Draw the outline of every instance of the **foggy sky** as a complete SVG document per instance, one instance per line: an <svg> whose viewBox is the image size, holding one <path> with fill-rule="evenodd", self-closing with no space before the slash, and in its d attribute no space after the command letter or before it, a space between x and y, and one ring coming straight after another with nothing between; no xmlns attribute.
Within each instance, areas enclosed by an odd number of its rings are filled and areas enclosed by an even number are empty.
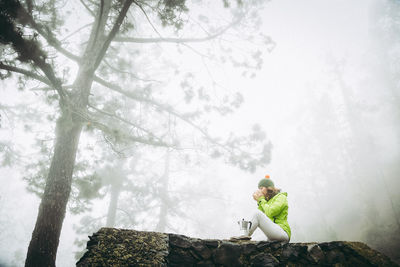
<svg viewBox="0 0 400 267"><path fill-rule="evenodd" d="M385 77L374 70L380 65L374 61L379 49L376 33L372 29L376 22L373 15L379 7L378 0L334 1L307 0L301 1L276 0L268 3L263 11L263 32L274 40L276 46L272 52L263 54L264 65L254 79L241 78L235 69L227 69L225 84L239 89L245 98L245 103L233 116L213 119L211 131L222 134L228 130L237 133L244 133L257 122L266 132L273 145L271 164L250 174L225 165L220 160L207 160L207 166L187 170L171 179L179 187L178 180L187 177L204 181L199 191L211 197L200 198L193 212L188 211L193 220L180 229L178 233L201 238L227 238L238 234L237 220L250 217L256 206L251 196L259 180L266 174L270 174L277 187L288 193L289 205L289 223L292 228L292 242L323 241L333 241L332 236L311 231L314 224L328 224L333 227L339 240L366 241L361 232L355 232L351 225L340 224L343 209L349 209L349 213L354 212L351 202L346 206L339 200L340 192L331 189L331 194L316 197L315 187L335 184L332 180L326 181L324 162L333 160L329 150L344 144L334 143L346 138L348 126L344 120L344 103L334 70L335 63L342 66L343 79L361 105L378 103ZM0 262L10 264L16 252L24 259L36 218L39 202L38 198L26 192L21 176L22 170L2 168L0 172L0 206ZM372 113L368 117L368 130L381 159L388 189L393 195L397 193L394 188L398 188L397 173L391 170L389 162L399 161L398 136L394 136L392 128L393 120L387 117L385 112ZM315 99L321 100L325 96L330 99L332 108L344 130L337 133L338 139L314 144L326 130L308 132L310 123L321 115L315 109ZM80 217L67 214L63 227L57 259L57 266L72 266L75 262L73 255L76 249L73 244L75 234L71 225L79 222ZM7 129L1 128L0 139L12 138L21 147L32 143L20 129ZM349 196L350 200L357 195L358 188L353 188L352 173L347 177L337 177L337 183L343 187L344 192L354 192L354 196ZM18 103L18 93L7 90L7 98L1 97L0 104ZM320 164L306 160L315 157L310 147L321 149ZM325 219L315 215L316 201L321 201ZM385 207L381 214L393 221L393 215ZM252 239L259 240L265 238L258 230ZM180 59L190 66L192 57ZM139 230L153 230L143 225ZM311 212L314 222L307 221ZM386 207L389 202L385 199L382 203ZM108 205L106 200L99 206ZM400 204L396 201L397 213Z"/></svg>

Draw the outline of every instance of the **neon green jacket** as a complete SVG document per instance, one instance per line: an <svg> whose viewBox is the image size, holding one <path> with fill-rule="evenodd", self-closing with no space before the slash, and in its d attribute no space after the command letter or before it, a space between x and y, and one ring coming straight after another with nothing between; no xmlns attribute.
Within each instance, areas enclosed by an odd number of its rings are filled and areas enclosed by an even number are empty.
<svg viewBox="0 0 400 267"><path fill-rule="evenodd" d="M267 217L271 219L275 223L279 225L288 235L290 240L291 234L291 230L287 220L288 214L288 208L287 193L285 192L276 194L271 200L267 201L264 196L258 199L258 209L265 213Z"/></svg>

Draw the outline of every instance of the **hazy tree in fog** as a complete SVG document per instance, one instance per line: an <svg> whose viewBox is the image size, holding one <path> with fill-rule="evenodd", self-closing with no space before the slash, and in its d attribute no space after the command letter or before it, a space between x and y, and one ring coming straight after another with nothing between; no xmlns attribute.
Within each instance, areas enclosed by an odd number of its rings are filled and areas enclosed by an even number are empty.
<svg viewBox="0 0 400 267"><path fill-rule="evenodd" d="M173 202L169 194L168 190L169 190L170 168L170 164L171 152L167 149L165 156L165 166L163 174L161 178L161 182L160 187L161 191L159 195L161 199L160 212L158 218L158 222L155 228L155 230L160 232L164 232L167 225L167 216L170 208L173 207L172 203L176 203L178 202Z"/></svg>
<svg viewBox="0 0 400 267"><path fill-rule="evenodd" d="M163 232L167 230L177 232L181 230L193 221L187 214L187 210L200 200L206 198L216 198L210 193L206 195L198 193L203 189L204 180L197 178L196 172L203 166L205 166L204 159L196 150L190 149L186 151L179 150L175 151L170 148L160 149L155 153L136 153L131 157L114 160L110 158L106 167L101 170L97 170L104 186L110 186L105 193L110 195L109 209L104 211L103 215L90 215L85 213L79 225L74 226L78 235L75 242L81 250L76 253L77 258L81 257L85 247L87 236L103 226L112 227L133 228L138 227ZM179 221L179 228L170 221ZM181 177L178 186L176 176ZM169 129L173 128L169 125Z"/></svg>
<svg viewBox="0 0 400 267"><path fill-rule="evenodd" d="M364 90L357 92L352 88L346 84L342 71L343 65L336 65L333 72L342 100L343 109L342 114L347 130L347 136L346 157L349 164L348 172L349 176L348 182L355 190L351 193L356 197L352 200L354 207L358 212L353 221L358 221L359 228L367 243L383 251L389 255L395 255L394 251L398 251L398 245L389 245L388 240L397 240L396 234L393 238L393 233L399 232L400 228L399 219L395 205L396 199L390 188L395 185L391 176L385 174L391 167L384 159L378 146L379 140L373 135L382 131L383 122L374 122L373 117L376 113L384 117L378 100L371 103L362 100L362 95ZM384 96L390 89L386 87L382 92ZM348 213L355 213L349 210Z"/></svg>
<svg viewBox="0 0 400 267"><path fill-rule="evenodd" d="M46 102L57 111L54 148L36 223L28 250L25 266L54 266L61 229L71 188L73 174L80 136L83 128L101 132L107 142L121 146L137 143L163 147L179 147L180 143L170 143L163 140L163 129L152 127L150 121L136 120L141 114L136 114L133 119L121 117L115 109L111 111L101 109L107 105L113 104L118 107L124 97L154 108L152 114L170 114L194 128L211 145L210 154L226 156L226 161L247 170L254 171L257 166L268 163L270 145L266 145L257 150L256 144L262 142L265 138L259 128L255 128L251 138L230 136L225 140L213 138L206 130L206 125L197 119L199 115L214 112L225 114L240 106L242 100L239 94L224 95L218 105L207 103L204 110L178 111L171 105L157 98L150 87L137 84L132 88L129 83L132 79L143 80L131 70L138 70L134 57L138 52L135 46L124 45L124 43L153 43L172 42L182 44L192 42L207 41L217 37L237 26L244 17L255 17L247 3L223 1L226 8L232 7L232 22L221 28L216 28L211 25L202 38L164 38L153 20L170 29L164 33L173 35L174 31L183 29L185 25L190 25L189 29L193 29L193 25L186 13L190 10L184 1L101 1L97 3L85 0L66 7L64 2L56 1L45 2L39 1L29 1L1 0L0 5L0 42L6 46L1 55L0 69L5 70L0 74L3 79L9 78L11 72L17 73L30 80L26 84L39 82L44 85L43 90ZM92 22L65 36L68 26L63 24L71 17L75 15L77 7L85 9ZM248 61L246 55L232 54L223 60L229 60L233 65L245 67L252 71L260 67L260 51L256 51L250 58L253 62ZM135 36L151 28L159 36L139 39ZM183 92L188 103L193 97L194 90L185 84ZM199 88L197 96L205 102L209 101L207 88ZM76 77L72 73L68 59L77 65ZM104 117L111 117L114 123L108 125ZM221 48L230 51L229 43L225 43ZM155 67L159 54L147 59L155 59ZM202 20L207 22L207 17L203 15ZM104 88L93 86L94 82ZM65 41L72 36L76 39ZM83 42L77 39L78 34ZM205 58L211 55L200 55Z"/></svg>
<svg viewBox="0 0 400 267"><path fill-rule="evenodd" d="M376 60L379 62L377 67L384 80L383 88L387 90L380 91L384 97L385 105L380 106L381 110L385 106L389 114L391 114L389 122L391 128L395 134L397 145L400 145L400 126L398 123L400 120L400 85L399 81L400 65L400 4L398 1L389 0L377 3L377 5L382 7L375 9L377 13L376 16L378 23L373 26L373 30L377 33L380 38L377 38L376 43L378 51ZM395 159L395 162L384 162L391 170L382 173L381 176L387 176L386 179L396 176L400 173L400 167ZM400 232L400 206L398 205L394 209L394 216L396 217L398 226ZM400 203L400 197L391 190L392 203ZM400 156L398 151L397 156Z"/></svg>
<svg viewBox="0 0 400 267"><path fill-rule="evenodd" d="M390 107L390 111L397 123L400 120L400 85L398 81L400 69L400 13L400 3L395 0L376 1L373 10L373 18L374 22L371 26L371 31L376 37L373 42L374 62L376 66L373 70L378 74L377 77L380 77L380 84L381 88L386 90L381 90L382 96L386 102ZM399 134L400 128L396 122L391 125Z"/></svg>
<svg viewBox="0 0 400 267"><path fill-rule="evenodd" d="M298 109L294 113L300 115L289 118L286 123L294 125L296 130L288 138L288 146L291 152L285 155L285 161L290 162L290 166L296 171L295 176L291 182L301 193L297 198L296 202L300 203L307 202L307 215L303 218L297 218L293 223L299 229L295 236L301 240L313 240L317 241L334 240L338 239L336 226L333 220L339 211L336 209L342 201L340 198L332 200L332 192L338 195L346 195L346 190L342 186L346 178L347 165L343 153L343 139L339 136L340 128L339 121L335 112L335 108L329 88L311 87L310 85L308 97L298 104Z"/></svg>
<svg viewBox="0 0 400 267"><path fill-rule="evenodd" d="M379 94L369 111L375 111L382 115L385 119L381 121L382 128L388 129L392 132L396 147L400 146L400 85L399 81L400 65L400 2L392 0L378 1L374 7L373 18L376 22L371 27L371 31L378 37L375 38L371 49L374 55L373 61L374 65L370 68L380 80L367 81L373 83L377 83L377 91ZM395 150L395 155L389 159L379 161L384 168L380 174L382 178L387 180L392 183L400 173L400 168L398 161L400 154L400 150ZM394 189L398 186L391 187L390 184L388 187L394 212L400 232L400 205L395 203L400 203L400 197Z"/></svg>
<svg viewBox="0 0 400 267"><path fill-rule="evenodd" d="M74 243L83 250L78 252L75 257L80 258L85 245L87 236L96 231L101 227L121 227L125 228L140 227L145 223L151 230L164 231L166 226L168 230L179 231L168 222L168 218L179 216L180 226L185 226L184 221L191 219L186 216L185 209L193 202L209 196L201 195L190 187L183 190L182 186L169 191L169 173L172 168L174 175L183 171L181 164L185 165L185 169L198 169L201 160L195 158L196 150L201 153L201 147L196 148L196 144L192 144L190 149L180 150L173 152L170 147L156 151L140 151L136 145L133 152L125 149L123 153L114 150L110 153L107 149L108 143L98 143L95 149L89 146L82 146L86 153L80 153L81 157L76 164L74 172L71 196L68 206L71 213L83 215L79 225L74 226L78 236ZM47 140L51 140L51 134L47 136L41 136L37 141L37 147L41 149L37 160L26 165L26 179L28 183L28 190L42 197L44 188L44 178L48 171L48 164L51 147ZM93 202L97 199L107 199L108 207L99 215L89 215ZM168 122L168 131L173 133L173 123ZM141 214L145 215L147 221L140 220ZM190 179L194 175L185 175L186 179ZM170 158L173 153L172 167ZM203 183L199 179L196 183ZM165 154L161 158L159 154ZM123 196L123 202L119 201Z"/></svg>
<svg viewBox="0 0 400 267"><path fill-rule="evenodd" d="M399 125L400 117L400 86L399 82L400 64L400 1L386 0L376 2L373 7L371 30L374 38L368 52L371 56L365 67L365 71L374 74L365 78L359 90L355 90L347 85L339 72L338 79L341 85L344 100L354 142L353 155L356 159L354 166L357 171L360 187L364 193L365 202L363 209L366 215L364 223L363 234L367 243L398 260L400 224L400 199L397 190L400 184L398 180L400 169L398 162L400 155L398 148L400 144L400 129ZM391 144L388 150L387 144Z"/></svg>

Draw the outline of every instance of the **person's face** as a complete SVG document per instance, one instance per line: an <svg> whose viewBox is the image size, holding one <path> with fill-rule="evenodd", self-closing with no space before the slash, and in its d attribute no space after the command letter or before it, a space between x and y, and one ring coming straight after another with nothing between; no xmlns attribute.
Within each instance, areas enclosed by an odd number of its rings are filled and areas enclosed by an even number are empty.
<svg viewBox="0 0 400 267"><path fill-rule="evenodd" d="M273 188L269 186L270 187L260 186L260 188L258 188L264 195L264 196L268 194L266 193L271 193L275 190Z"/></svg>
<svg viewBox="0 0 400 267"><path fill-rule="evenodd" d="M264 196L271 195L269 194L273 193L273 187L262 187L264 186L260 187L259 189L263 194Z"/></svg>

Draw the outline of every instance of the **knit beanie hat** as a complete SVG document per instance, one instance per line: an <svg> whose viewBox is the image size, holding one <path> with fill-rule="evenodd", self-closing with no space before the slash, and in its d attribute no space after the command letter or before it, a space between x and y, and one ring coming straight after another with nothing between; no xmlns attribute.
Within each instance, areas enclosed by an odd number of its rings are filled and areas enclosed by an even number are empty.
<svg viewBox="0 0 400 267"><path fill-rule="evenodd" d="M265 178L261 179L258 184L258 188L263 187L274 187L274 184L272 180L271 180L269 175L266 175Z"/></svg>

